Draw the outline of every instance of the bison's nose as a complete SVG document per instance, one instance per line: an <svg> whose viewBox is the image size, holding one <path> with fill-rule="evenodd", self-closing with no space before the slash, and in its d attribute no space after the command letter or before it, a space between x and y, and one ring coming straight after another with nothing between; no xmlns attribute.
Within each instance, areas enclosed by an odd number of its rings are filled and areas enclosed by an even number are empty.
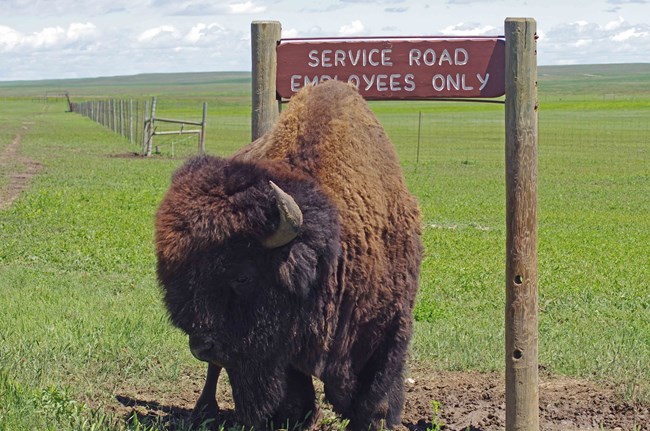
<svg viewBox="0 0 650 431"><path fill-rule="evenodd" d="M214 347L215 343L213 339L209 336L190 336L189 341L189 346L192 354L198 359L204 361L208 361L212 355L210 353Z"/></svg>

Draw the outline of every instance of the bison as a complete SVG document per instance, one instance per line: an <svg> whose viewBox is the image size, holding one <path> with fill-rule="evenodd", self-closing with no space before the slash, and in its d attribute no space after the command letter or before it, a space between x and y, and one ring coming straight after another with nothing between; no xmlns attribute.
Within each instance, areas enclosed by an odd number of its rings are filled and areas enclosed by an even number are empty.
<svg viewBox="0 0 650 431"><path fill-rule="evenodd" d="M225 367L230 379L237 421L249 427L288 426L312 427L319 414L312 377L322 380L326 397L336 412L348 420L350 428L358 431L399 425L404 399L404 367L412 331L412 316L422 256L420 213L416 200L408 191L392 143L365 102L352 85L333 81L306 87L294 96L271 131L229 158L202 156L190 160L173 175L171 185L156 215L157 272L171 322L189 335L190 350L196 358L209 363L205 387L194 410L216 414L215 387L220 370Z"/></svg>

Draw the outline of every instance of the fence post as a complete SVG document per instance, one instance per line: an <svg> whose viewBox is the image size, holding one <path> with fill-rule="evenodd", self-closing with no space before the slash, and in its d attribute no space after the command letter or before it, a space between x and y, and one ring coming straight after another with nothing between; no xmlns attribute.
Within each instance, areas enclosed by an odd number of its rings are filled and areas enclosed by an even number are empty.
<svg viewBox="0 0 650 431"><path fill-rule="evenodd" d="M133 127L133 123L134 119L133 116L133 99L129 99L129 137L130 143L132 146L134 142Z"/></svg>
<svg viewBox="0 0 650 431"><path fill-rule="evenodd" d="M155 129L155 123L154 125L155 117L156 101L156 97L153 96L151 104L151 111L146 134L147 138L146 151L146 156L151 156L152 152L153 144L153 136Z"/></svg>
<svg viewBox="0 0 650 431"><path fill-rule="evenodd" d="M272 127L279 115L279 102L276 95L276 80L277 58L276 48L281 38L281 24L276 21L254 21L251 25L252 65L252 140L256 140Z"/></svg>
<svg viewBox="0 0 650 431"><path fill-rule="evenodd" d="M135 124L134 139L134 143L139 139L140 133L140 124L139 120L140 116L140 108L139 101L140 100L136 99L135 104L135 114L134 118ZM144 120L143 122L142 124L144 125ZM143 119L144 119L144 115L143 114Z"/></svg>
<svg viewBox="0 0 650 431"><path fill-rule="evenodd" d="M201 130L199 138L199 146L198 150L199 154L204 154L205 152L205 137L206 129L207 107L207 102L203 102L203 111L201 125Z"/></svg>
<svg viewBox="0 0 650 431"><path fill-rule="evenodd" d="M506 304L505 312L506 378L506 431L539 431L538 348L538 269L537 240L537 148L538 138L536 40L536 21L529 18L507 18L505 22L506 56L505 114L506 128Z"/></svg>
<svg viewBox="0 0 650 431"><path fill-rule="evenodd" d="M145 103L143 116L144 120L143 125L143 133L142 150L142 154L146 156L147 147L148 143L148 139L147 134L148 136L149 118L149 102L145 100Z"/></svg>
<svg viewBox="0 0 650 431"><path fill-rule="evenodd" d="M416 165L419 165L420 153L421 134L422 116L422 111L419 111L418 122L418 131L417 144L416 161Z"/></svg>
<svg viewBox="0 0 650 431"><path fill-rule="evenodd" d="M116 106L115 99L111 99L111 128L114 133L116 132L116 125L117 121L116 120Z"/></svg>
<svg viewBox="0 0 650 431"><path fill-rule="evenodd" d="M120 134L123 138L125 136L124 119L125 118L124 113L124 100L122 99L120 99Z"/></svg>

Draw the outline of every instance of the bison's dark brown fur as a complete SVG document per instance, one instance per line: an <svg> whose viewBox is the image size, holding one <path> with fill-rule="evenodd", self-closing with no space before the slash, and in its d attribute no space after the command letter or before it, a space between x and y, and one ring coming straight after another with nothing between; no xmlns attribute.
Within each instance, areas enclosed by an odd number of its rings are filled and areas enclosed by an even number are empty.
<svg viewBox="0 0 650 431"><path fill-rule="evenodd" d="M238 420L249 426L279 425L288 421L309 426L317 410L311 377L323 380L326 396L338 413L349 420L353 430L398 425L403 404L403 370L412 328L412 315L422 253L419 212L415 199L408 192L393 148L382 127L353 87L333 81L304 89L294 97L271 132L229 158L202 157L191 160L177 172L156 216L156 240L159 276L172 322L190 335L190 345L195 356L210 363L208 381L196 408L215 411L214 386L220 367L226 367L231 382ZM279 225L278 195L271 190L269 180L291 195L302 211L303 221L298 236L286 244L269 248L267 240Z"/></svg>

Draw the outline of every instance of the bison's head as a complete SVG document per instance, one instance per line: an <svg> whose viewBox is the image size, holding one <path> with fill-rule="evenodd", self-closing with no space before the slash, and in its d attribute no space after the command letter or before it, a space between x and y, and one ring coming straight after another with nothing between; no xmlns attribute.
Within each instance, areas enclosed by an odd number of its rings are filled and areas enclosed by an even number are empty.
<svg viewBox="0 0 650 431"><path fill-rule="evenodd" d="M190 161L174 175L171 186L158 211L156 222L156 240L159 280L164 290L165 300L172 322L189 335L192 352L197 358L227 367L235 367L251 359L258 361L268 356L289 353L291 348L287 341L299 337L301 316L308 312L314 296L330 274L339 252L339 229L337 213L319 186L307 177L293 172L282 162L246 162L210 157L200 157Z"/></svg>

